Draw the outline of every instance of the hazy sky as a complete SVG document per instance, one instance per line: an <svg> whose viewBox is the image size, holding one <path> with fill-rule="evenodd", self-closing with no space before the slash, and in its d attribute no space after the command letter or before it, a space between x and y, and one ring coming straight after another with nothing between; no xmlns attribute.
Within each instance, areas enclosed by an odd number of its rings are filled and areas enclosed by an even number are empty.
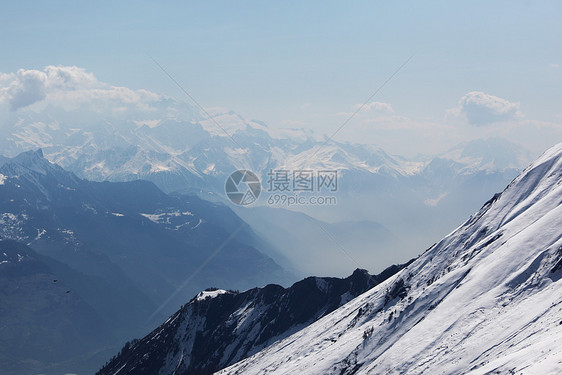
<svg viewBox="0 0 562 375"><path fill-rule="evenodd" d="M149 56L155 57L203 106L232 109L249 119L260 119L275 127L307 127L330 134L413 54L411 60L338 135L335 139L378 144L393 153L437 152L465 139L503 135L537 151L562 139L562 1L521 1L361 2L295 1L271 2L255 1L145 2L141 1L65 2L4 2L0 16L0 44L2 49L0 85L1 111L24 111L29 101L41 101L43 93L15 98L15 91L38 89L22 78L27 70L45 71L46 66L78 67L108 85L153 92L183 99L183 94L156 66Z"/></svg>

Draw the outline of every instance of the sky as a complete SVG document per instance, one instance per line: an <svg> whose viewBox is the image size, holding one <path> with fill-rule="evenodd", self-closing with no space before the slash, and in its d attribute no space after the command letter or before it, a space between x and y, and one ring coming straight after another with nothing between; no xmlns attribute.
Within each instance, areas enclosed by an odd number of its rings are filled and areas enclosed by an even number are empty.
<svg viewBox="0 0 562 375"><path fill-rule="evenodd" d="M235 1L118 1L81 2L77 1L18 2L4 3L0 15L0 110L13 115L55 98L70 100L60 92L86 87L105 90L115 97L115 92L130 94L127 100L145 100L153 94L188 100L185 95L158 67L153 60L157 60L176 81L205 108L223 108L236 111L246 118L264 121L271 127L309 128L322 133L333 134L349 117L354 116L335 136L335 140L375 144L392 153L409 156L441 152L460 142L477 138L506 137L536 152L562 140L562 2L553 1L477 1L381 2L287 1L279 2ZM78 80L60 84L63 70ZM49 73L55 71L58 78L53 80ZM97 100L87 105L100 105Z"/></svg>

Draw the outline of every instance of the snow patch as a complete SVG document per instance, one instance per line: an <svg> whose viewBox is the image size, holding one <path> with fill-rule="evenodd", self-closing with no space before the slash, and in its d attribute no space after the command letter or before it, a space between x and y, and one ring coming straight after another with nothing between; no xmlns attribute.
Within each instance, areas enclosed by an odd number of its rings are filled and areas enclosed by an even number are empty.
<svg viewBox="0 0 562 375"><path fill-rule="evenodd" d="M157 224L171 224L171 220L169 220L173 217L190 216L194 216L191 212L187 211L182 212L178 211L172 211L174 212L152 213L154 214L140 213L140 215L141 215L153 222Z"/></svg>
<svg viewBox="0 0 562 375"><path fill-rule="evenodd" d="M204 300L208 298L214 298L220 295L229 293L228 291L220 289L216 289L218 290L208 291L203 291L199 293L196 297L197 300L200 301Z"/></svg>
<svg viewBox="0 0 562 375"><path fill-rule="evenodd" d="M40 229L42 230L37 229L38 234L37 235L34 240L36 241L40 239L46 232L46 230L44 229Z"/></svg>

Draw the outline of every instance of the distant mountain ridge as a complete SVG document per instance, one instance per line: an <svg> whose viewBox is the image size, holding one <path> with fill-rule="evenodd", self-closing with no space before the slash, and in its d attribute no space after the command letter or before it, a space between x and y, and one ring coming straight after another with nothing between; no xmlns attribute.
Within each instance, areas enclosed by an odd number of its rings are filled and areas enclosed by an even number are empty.
<svg viewBox="0 0 562 375"><path fill-rule="evenodd" d="M334 140L326 143L326 137L303 129L276 129L256 120L248 120L234 112L224 110L212 111L213 121L190 107L191 112L182 119L160 113L156 119L148 112L146 121L129 121L119 118L103 118L90 112L86 118L52 108L39 113L23 113L4 127L0 145L3 153L12 156L21 151L42 147L46 157L80 177L95 181L130 181L142 179L151 181L164 191L188 193L209 200L230 203L224 193L225 180L236 169L250 169L261 179L263 191L255 206L267 206L267 200L273 193L267 191L268 172L274 169L295 170L336 170L338 174L338 189L332 195L338 199L336 205L295 205L283 208L303 212L316 219L329 223L367 221L379 224L389 231L391 240L381 250L404 253L401 262L414 257L419 245L427 246L450 231L492 194L510 182L532 159L532 154L519 145L500 138L470 141L441 154L408 159L387 153L379 147L344 143ZM285 228L273 229L277 235L265 239L273 242ZM369 259L363 268L370 268L374 259ZM347 269L339 271L341 275L349 273ZM399 235L407 228L407 236ZM366 249L364 243L357 246Z"/></svg>
<svg viewBox="0 0 562 375"><path fill-rule="evenodd" d="M237 169L251 169L264 179L269 169L327 169L338 170L344 173L379 174L397 177L423 174L423 170L428 163L426 159L410 160L393 156L376 147L364 145L354 145L332 141L326 145L323 136L302 130L275 130L256 120L247 120L231 111L214 113L214 119L189 121L168 119L158 121L150 126L137 122L121 122L117 124L100 119L97 123L90 120L86 126L66 122L64 112L58 113L59 119L48 117L42 120L40 114L21 119L15 127L5 131L6 137L1 143L8 157L30 149L43 148L47 157L58 164L84 178L95 181L128 181L136 179L146 179L153 182L166 192L208 190L221 192L227 175ZM529 163L533 157L529 152L504 140L494 139L488 141L478 140L453 149L439 157L455 161L463 172L482 170L501 172L507 169L520 169ZM213 121L218 122L232 137L226 136Z"/></svg>

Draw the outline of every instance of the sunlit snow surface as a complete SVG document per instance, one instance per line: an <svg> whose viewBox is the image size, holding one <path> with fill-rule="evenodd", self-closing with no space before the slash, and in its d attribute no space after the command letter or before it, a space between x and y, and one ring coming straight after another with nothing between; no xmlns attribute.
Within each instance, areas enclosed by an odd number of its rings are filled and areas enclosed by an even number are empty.
<svg viewBox="0 0 562 375"><path fill-rule="evenodd" d="M423 254L411 265L390 279L362 295L310 326L243 361L219 372L223 374L477 374L499 373L530 374L562 374L562 268L562 148L562 144L551 149L528 168L498 197L487 204L459 228Z"/></svg>
<svg viewBox="0 0 562 375"><path fill-rule="evenodd" d="M216 289L218 290L208 290L200 292L196 297L198 301L204 300L207 298L214 298L219 295L223 294L228 293L228 291L220 289Z"/></svg>

